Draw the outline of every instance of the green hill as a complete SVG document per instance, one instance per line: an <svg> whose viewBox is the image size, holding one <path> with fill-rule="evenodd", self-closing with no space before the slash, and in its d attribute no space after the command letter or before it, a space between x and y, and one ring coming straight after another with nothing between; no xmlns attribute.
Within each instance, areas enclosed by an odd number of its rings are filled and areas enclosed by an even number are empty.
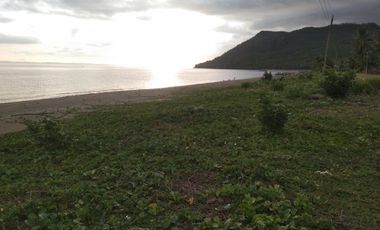
<svg viewBox="0 0 380 230"><path fill-rule="evenodd" d="M240 44L219 57L209 61L196 65L195 68L215 68L238 69L306 69L310 68L315 58L323 55L328 31L328 26L319 28L309 27L289 32L282 32L262 31L252 38ZM329 52L329 56L334 59L340 59L349 57L351 52L352 44L355 33L360 26L366 26L372 35L379 29L379 25L372 23L360 25L356 24L346 24L334 25L332 30L331 45Z"/></svg>

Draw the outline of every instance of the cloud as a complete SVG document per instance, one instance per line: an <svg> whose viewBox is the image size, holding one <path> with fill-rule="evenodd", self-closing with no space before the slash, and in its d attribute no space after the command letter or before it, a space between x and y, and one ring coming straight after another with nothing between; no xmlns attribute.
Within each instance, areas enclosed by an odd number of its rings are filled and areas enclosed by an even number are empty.
<svg viewBox="0 0 380 230"><path fill-rule="evenodd" d="M28 11L38 13L49 13L62 14L75 17L86 18L100 18L107 19L118 13L133 12L142 11L153 8L160 5L165 0L121 0L117 1L105 0L33 0L35 1L27 0L1 0L5 2L0 3L0 8L17 11L20 10Z"/></svg>
<svg viewBox="0 0 380 230"><path fill-rule="evenodd" d="M55 54L60 55L72 57L73 56L90 56L84 49L77 47L62 47L64 48L60 48L55 51Z"/></svg>
<svg viewBox="0 0 380 230"><path fill-rule="evenodd" d="M0 3L0 7L10 10L22 10L40 13L59 13L79 17L93 17L108 18L118 13L135 12L144 11L157 8L180 8L204 13L214 15L229 15L235 17L239 17L239 15L246 15L250 12L260 10L271 10L275 7L283 7L297 2L297 0L283 0L279 1L273 0L196 0L189 0L185 1L181 0L120 0L116 1L106 0L2 0L4 3Z"/></svg>
<svg viewBox="0 0 380 230"><path fill-rule="evenodd" d="M238 18L239 14L245 14L249 12L254 12L271 9L287 6L298 1L290 0L280 0L282 1L274 0L207 0L209 1L199 0L182 1L176 0L169 0L168 3L170 5L182 8L189 9L202 12L207 14L218 15L233 15Z"/></svg>
<svg viewBox="0 0 380 230"><path fill-rule="evenodd" d="M0 23L7 23L13 21L12 19L5 17L0 15Z"/></svg>
<svg viewBox="0 0 380 230"><path fill-rule="evenodd" d="M88 43L87 45L91 47L100 48L107 47L112 45L112 43L108 42L104 42L106 43Z"/></svg>
<svg viewBox="0 0 380 230"><path fill-rule="evenodd" d="M19 36L14 36L10 35L0 34L0 44L35 44L39 43L39 40L35 38Z"/></svg>
<svg viewBox="0 0 380 230"><path fill-rule="evenodd" d="M169 0L169 4L178 7L205 13L205 14L221 16L229 20L235 20L245 22L248 27L255 30L278 28L287 30L308 25L325 25L328 20L324 16L319 1L281 0L213 0L204 1L202 0L194 0L185 2L176 0ZM327 7L330 14L335 14L337 22L371 22L380 23L380 15L378 12L380 8L380 1L376 0L362 0L359 2L355 0L330 0Z"/></svg>
<svg viewBox="0 0 380 230"><path fill-rule="evenodd" d="M251 24L251 28L260 29L266 29L281 28L289 30L306 26L315 26L326 25L330 22L329 18L325 18L320 6L311 4L306 6L301 10L297 10L295 15L286 10L278 10L275 17L264 17L257 21ZM344 23L346 22L363 23L373 22L378 23L380 22L380 15L377 10L380 9L380 1L364 0L359 4L355 4L350 0L343 2L332 2L330 13L335 15L335 23Z"/></svg>
<svg viewBox="0 0 380 230"><path fill-rule="evenodd" d="M76 28L74 28L71 30L71 34L72 38L76 38L76 37L79 32L80 31Z"/></svg>
<svg viewBox="0 0 380 230"><path fill-rule="evenodd" d="M35 55L44 56L51 56L58 57L56 56L77 57L93 57L94 55L87 52L84 49L76 47L54 47L54 49L47 51L29 51L27 50L17 51L14 53L21 54L31 56Z"/></svg>
<svg viewBox="0 0 380 230"><path fill-rule="evenodd" d="M152 17L147 15L143 15L135 17L139 20L145 21L149 21L152 20Z"/></svg>
<svg viewBox="0 0 380 230"><path fill-rule="evenodd" d="M238 34L244 35L251 34L251 32L249 28L245 28L247 27L243 25L245 24L240 23L239 25L230 23L226 23L222 25L215 28L215 31L221 32L225 33Z"/></svg>
<svg viewBox="0 0 380 230"><path fill-rule="evenodd" d="M324 24L326 21L323 15L319 1L315 0L311 1L293 0L192 0L119 0L115 1L107 0L3 0L0 4L0 8L11 10L21 10L39 13L50 13L61 14L83 18L97 18L108 19L118 13L139 12L157 8L179 8L199 12L210 15L220 16L228 20L234 20L244 22L248 25L247 28L254 26L256 30L277 27L285 29L307 25ZM380 4L380 0L361 0L360 2L356 0L329 0L331 7L327 7L331 12L337 16L337 20L341 22L380 22L379 14ZM150 20L149 16L138 18L142 20Z"/></svg>

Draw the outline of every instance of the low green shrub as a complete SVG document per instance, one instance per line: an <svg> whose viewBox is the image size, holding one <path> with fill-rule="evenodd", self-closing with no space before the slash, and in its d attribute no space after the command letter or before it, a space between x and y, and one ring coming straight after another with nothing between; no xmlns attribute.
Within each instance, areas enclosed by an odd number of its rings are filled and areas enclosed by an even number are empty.
<svg viewBox="0 0 380 230"><path fill-rule="evenodd" d="M354 72L349 72L339 73L335 71L330 71L325 74L327 75L321 84L321 86L324 90L326 94L332 98L342 98L346 97L352 85L352 81L354 80L355 76Z"/></svg>
<svg viewBox="0 0 380 230"><path fill-rule="evenodd" d="M247 89L253 86L252 85L250 82L243 82L241 85L242 88Z"/></svg>
<svg viewBox="0 0 380 230"><path fill-rule="evenodd" d="M374 91L373 87L367 82L369 81L361 80L357 80L353 82L351 90L352 94L356 95L367 94L372 94Z"/></svg>
<svg viewBox="0 0 380 230"><path fill-rule="evenodd" d="M370 84L374 90L376 92L380 91L380 79L376 78L376 79L374 78L372 79L368 79L367 82L368 80L368 84Z"/></svg>
<svg viewBox="0 0 380 230"><path fill-rule="evenodd" d="M275 104L267 97L262 97L260 101L260 104L261 108L258 115L258 118L262 125L264 130L266 130L273 133L278 133L282 132L285 125L288 120L288 112L285 106L281 104Z"/></svg>
<svg viewBox="0 0 380 230"><path fill-rule="evenodd" d="M300 86L290 86L285 89L285 97L289 99L293 99L302 98L306 97L306 94L304 88Z"/></svg>
<svg viewBox="0 0 380 230"><path fill-rule="evenodd" d="M274 80L276 81L272 81L271 88L273 91L283 91L285 87L284 83L278 80Z"/></svg>
<svg viewBox="0 0 380 230"><path fill-rule="evenodd" d="M310 80L313 79L314 75L313 72L302 72L298 74L297 74L300 79L306 79Z"/></svg>
<svg viewBox="0 0 380 230"><path fill-rule="evenodd" d="M70 140L69 136L65 132L62 127L61 123L55 120L45 118L41 121L27 124L27 129L33 140L38 144L43 146L48 149L61 149L65 147L69 144Z"/></svg>
<svg viewBox="0 0 380 230"><path fill-rule="evenodd" d="M269 81L273 79L273 76L271 72L265 71L263 75L262 80L264 80Z"/></svg>

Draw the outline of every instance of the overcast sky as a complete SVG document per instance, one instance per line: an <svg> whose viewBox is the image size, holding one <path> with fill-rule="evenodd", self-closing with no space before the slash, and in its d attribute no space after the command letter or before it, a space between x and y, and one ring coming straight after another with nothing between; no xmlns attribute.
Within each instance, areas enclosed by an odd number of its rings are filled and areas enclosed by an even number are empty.
<svg viewBox="0 0 380 230"><path fill-rule="evenodd" d="M191 67L195 64L217 56L241 42L253 36L261 30L284 30L288 31L306 26L322 26L327 24L329 15L334 13L337 23L348 22L364 23L369 22L380 23L380 0L233 0L45 0L0 0L0 60L7 61L70 62L101 63L119 64L132 67L151 67L167 65L182 67Z"/></svg>

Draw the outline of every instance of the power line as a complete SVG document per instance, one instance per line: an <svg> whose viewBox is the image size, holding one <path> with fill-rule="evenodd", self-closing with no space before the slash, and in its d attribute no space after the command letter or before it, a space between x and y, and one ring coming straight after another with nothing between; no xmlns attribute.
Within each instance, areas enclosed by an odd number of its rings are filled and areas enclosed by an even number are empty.
<svg viewBox="0 0 380 230"><path fill-rule="evenodd" d="M326 15L323 7L321 0L318 0L322 11L322 17L324 17L325 19Z"/></svg>
<svg viewBox="0 0 380 230"><path fill-rule="evenodd" d="M328 17L328 13L327 13L325 8L324 5L324 1L322 0L318 0L321 8L324 19L327 19Z"/></svg>
<svg viewBox="0 0 380 230"><path fill-rule="evenodd" d="M333 10L332 11L331 1L329 0L325 0L327 1L330 14L332 14Z"/></svg>
<svg viewBox="0 0 380 230"><path fill-rule="evenodd" d="M323 0L324 7L326 11L327 17L329 19L331 15L328 5L328 0Z"/></svg>
<svg viewBox="0 0 380 230"><path fill-rule="evenodd" d="M332 15L332 16L329 28L327 40L326 44L325 53L324 59L323 72L326 70L327 64L328 51L329 47L331 32L334 19L334 15Z"/></svg>
<svg viewBox="0 0 380 230"><path fill-rule="evenodd" d="M324 19L326 15L325 14L321 0L318 0L319 3L322 11L322 17L324 17Z"/></svg>

